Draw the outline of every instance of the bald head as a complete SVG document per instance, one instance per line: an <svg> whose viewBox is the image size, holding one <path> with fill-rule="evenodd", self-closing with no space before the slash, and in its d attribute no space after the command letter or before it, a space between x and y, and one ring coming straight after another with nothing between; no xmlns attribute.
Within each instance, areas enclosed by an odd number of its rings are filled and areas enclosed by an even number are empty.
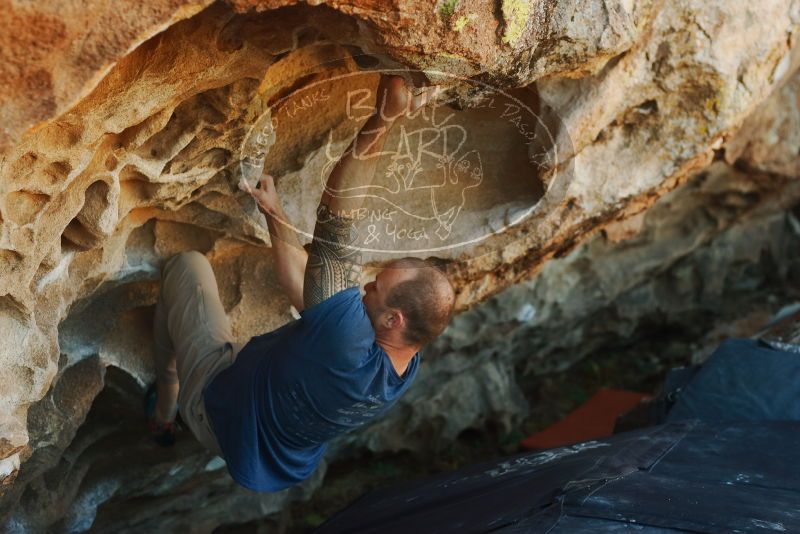
<svg viewBox="0 0 800 534"><path fill-rule="evenodd" d="M455 298L453 289L445 274L433 262L416 258L404 258L390 262L383 268L402 270L403 274L399 281L390 288L385 300L386 306L400 310L405 318L404 336L409 344L422 346L427 344L444 331L452 316Z"/></svg>

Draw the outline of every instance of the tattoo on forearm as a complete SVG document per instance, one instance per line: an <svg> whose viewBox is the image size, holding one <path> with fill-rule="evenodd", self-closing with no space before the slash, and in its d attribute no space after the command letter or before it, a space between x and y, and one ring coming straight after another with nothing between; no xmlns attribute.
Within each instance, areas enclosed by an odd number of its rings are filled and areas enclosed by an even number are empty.
<svg viewBox="0 0 800 534"><path fill-rule="evenodd" d="M361 252L357 245L358 234L354 220L331 212L328 205L323 203L318 208L314 237L309 250L309 255L304 278L304 289L303 293L304 305L307 309L344 289L358 285L358 280L361 270Z"/></svg>

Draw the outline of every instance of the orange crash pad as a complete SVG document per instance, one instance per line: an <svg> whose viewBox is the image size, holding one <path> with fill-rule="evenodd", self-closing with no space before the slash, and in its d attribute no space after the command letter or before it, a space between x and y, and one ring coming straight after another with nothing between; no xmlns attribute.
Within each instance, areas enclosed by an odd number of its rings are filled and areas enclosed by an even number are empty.
<svg viewBox="0 0 800 534"><path fill-rule="evenodd" d="M569 414L562 420L539 432L521 441L521 445L528 449L547 449L612 435L617 417L633 408L641 401L650 396L646 394L622 390L608 389L601 389L585 403Z"/></svg>

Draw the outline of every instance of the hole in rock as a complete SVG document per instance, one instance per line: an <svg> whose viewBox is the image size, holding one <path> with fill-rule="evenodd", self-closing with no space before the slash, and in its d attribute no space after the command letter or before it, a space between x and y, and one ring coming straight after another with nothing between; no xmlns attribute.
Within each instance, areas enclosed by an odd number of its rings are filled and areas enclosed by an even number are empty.
<svg viewBox="0 0 800 534"><path fill-rule="evenodd" d="M106 204L109 191L109 185L104 181L100 180L92 183L86 190L84 196L84 206L82 211L87 209L87 207L99 204Z"/></svg>
<svg viewBox="0 0 800 534"><path fill-rule="evenodd" d="M30 151L25 153L16 160L9 162L7 169L8 176L12 176L19 180L30 175L32 171L40 167L39 159L39 155L35 152Z"/></svg>
<svg viewBox="0 0 800 534"><path fill-rule="evenodd" d="M147 130L135 134L144 137L146 132L148 136L134 152L142 157L166 162L173 159L187 160L213 148L214 140L223 137L222 126L215 127L215 125L222 125L229 120L228 114L235 101L242 98L241 93L247 94L249 99L256 82L240 80L236 82L200 93L180 103L164 123L165 114L158 120L148 121L154 123L148 126Z"/></svg>
<svg viewBox="0 0 800 534"><path fill-rule="evenodd" d="M139 171L133 165L126 165L120 172L119 176L120 180L120 202L121 206L132 207L151 199L155 196L158 185L151 182L148 177Z"/></svg>
<svg viewBox="0 0 800 534"><path fill-rule="evenodd" d="M72 170L71 165L66 161L58 161L49 164L44 170L44 174L48 179L49 183L53 184L65 181Z"/></svg>
<svg viewBox="0 0 800 534"><path fill-rule="evenodd" d="M153 445L143 425L142 412L143 385L152 379L152 358L150 347L153 302L157 295L157 285L139 273L129 272L125 278L131 282L120 285L118 280L101 286L88 298L78 302L71 308L69 316L59 325L59 345L64 355L60 362L61 374L45 399L32 408L28 423L33 423L36 440L53 439L48 433L58 427L57 439L50 446L37 448L36 472L29 471L29 477L39 477L42 482L29 485L17 511L22 516L30 514L42 518L40 502L44 498L55 498L66 505L48 515L48 524L54 525L54 531L106 530L109 521L119 521L120 513L142 514L151 503L141 502L141 472L158 481L153 496L181 485L185 479L174 476L176 461L165 461L164 454L171 452ZM182 434L175 450L180 452L177 462L193 474L191 465L205 466L209 456L190 435ZM224 471L219 471L213 477L225 477ZM104 354L102 362L97 356L99 350ZM152 481L146 484L152 490Z"/></svg>
<svg viewBox="0 0 800 534"><path fill-rule="evenodd" d="M230 110L230 98L240 91L245 91L254 83L250 80L241 80L227 85L201 93L182 103L176 108L175 113L182 116L186 115L207 125L223 124L228 119L227 114ZM204 129L203 133L217 138L221 134L215 130Z"/></svg>
<svg viewBox="0 0 800 534"><path fill-rule="evenodd" d="M19 263L22 261L22 255L18 252L14 250L8 249L0 249L0 264L11 266L12 269Z"/></svg>
<svg viewBox="0 0 800 534"><path fill-rule="evenodd" d="M84 203L80 211L67 226L62 233L62 251L83 251L91 249L97 246L107 232L104 228L108 222L103 220L107 215L106 210L111 209L116 209L116 205L110 207L108 198L110 190L109 184L101 180L93 183L87 188L84 194Z"/></svg>
<svg viewBox="0 0 800 534"><path fill-rule="evenodd" d="M80 464L86 471L74 502L86 502L91 509L80 511L94 520L85 527L97 532L116 531L119 527L120 517L135 518L134 524L152 516L154 503L160 503L172 493L192 493L192 488L185 483L186 475L195 475L194 484L214 484L228 476L223 469L204 476L201 470L208 462L209 456L198 442L184 433L172 452L166 451L177 456L174 460L165 461L165 450L153 444L142 427L142 405L143 389L132 375L114 366L109 366L106 371L105 385L94 401L85 422L79 430L76 441L81 440L86 448L80 454ZM147 473L146 487L142 485L142 473ZM195 499L203 499L205 490L201 489ZM59 532L68 530L63 528L55 528ZM177 474L176 468L180 468L181 475ZM66 520L61 525L68 526ZM108 476L115 473L116 478Z"/></svg>
<svg viewBox="0 0 800 534"><path fill-rule="evenodd" d="M134 153L145 159L160 161L171 156L178 147L185 145L187 137L194 136L194 131L192 126L194 119L178 112L176 108L165 123L159 125L159 129L154 131L140 132L143 138L145 133L149 136L143 140ZM182 103L181 106L188 106L193 103L195 99L191 99Z"/></svg>
<svg viewBox="0 0 800 534"><path fill-rule="evenodd" d="M320 38L320 33L316 28L310 27L304 27L295 31L294 38L295 44L295 48L302 48L312 44Z"/></svg>
<svg viewBox="0 0 800 534"><path fill-rule="evenodd" d="M62 120L56 120L42 128L38 133L38 138L42 146L50 147L42 152L52 153L71 148L80 142L83 132L84 126L79 123L73 123Z"/></svg>
<svg viewBox="0 0 800 534"><path fill-rule="evenodd" d="M7 294L0 297L0 313L3 316L12 318L20 323L26 323L28 320L28 313L25 306L21 302L11 295ZM2 250L0 253L5 252L11 252L17 254L13 251L7 250Z"/></svg>
<svg viewBox="0 0 800 534"><path fill-rule="evenodd" d="M198 251L204 254L212 249L215 242L222 234L208 229L189 224L164 220L156 220L153 231L155 238L154 250L161 256L167 258L179 252L190 250Z"/></svg>
<svg viewBox="0 0 800 534"><path fill-rule="evenodd" d="M607 130L604 128L599 131L593 140L593 143L598 144L605 142L607 140L608 134Z"/></svg>
<svg viewBox="0 0 800 534"><path fill-rule="evenodd" d="M21 226L32 222L36 215L43 209L50 199L50 196L44 193L23 190L12 192L7 194L5 201L5 218Z"/></svg>
<svg viewBox="0 0 800 534"><path fill-rule="evenodd" d="M112 147L116 154L122 151L136 151L148 140L156 133L162 130L168 123L173 114L173 108L167 107L149 116L140 122L127 127L117 135L113 140Z"/></svg>
<svg viewBox="0 0 800 534"><path fill-rule="evenodd" d="M378 57L365 53L360 47L352 45L344 45L344 48L350 52L351 56L360 69L372 69L381 64L381 60Z"/></svg>
<svg viewBox="0 0 800 534"><path fill-rule="evenodd" d="M129 164L122 168L119 174L120 181L135 181L150 182L149 178L134 166Z"/></svg>
<svg viewBox="0 0 800 534"><path fill-rule="evenodd" d="M207 140L210 136L203 139L197 137L185 147L172 159L166 164L163 170L163 174L179 174L202 169L209 169L218 170L223 168L227 165L231 158L231 152L226 149L218 147L207 148Z"/></svg>
<svg viewBox="0 0 800 534"><path fill-rule="evenodd" d="M457 439L464 442L471 443L479 443L486 438L486 431L484 430L473 428L466 428L459 433Z"/></svg>
<svg viewBox="0 0 800 534"><path fill-rule="evenodd" d="M164 450L151 444L147 435L142 430L141 406L143 391L141 386L131 374L115 366L105 368L103 387L91 402L91 408L59 463L43 477L51 482L51 492L62 493L64 502L73 502L72 506L52 514L54 521L53 530L60 532L82 532L91 528L101 530L110 518L103 513L108 507L113 508L114 497L125 493L125 482L134 482L138 473L152 472L159 463L165 464L159 477L167 477L169 465L163 461ZM135 498L122 505L128 513L137 507ZM118 518L123 510L115 510ZM129 488L135 491L135 483Z"/></svg>
<svg viewBox="0 0 800 534"><path fill-rule="evenodd" d="M134 206L153 198L154 185L142 180L128 180L120 183L120 201L121 207L125 207L130 208L132 204Z"/></svg>
<svg viewBox="0 0 800 534"><path fill-rule="evenodd" d="M277 54L273 57L273 63L277 63L278 62L287 56L291 51L287 50Z"/></svg>
<svg viewBox="0 0 800 534"><path fill-rule="evenodd" d="M647 115L654 112L658 112L658 105L657 101L653 99L650 99L645 101L640 104L635 108L637 112Z"/></svg>
<svg viewBox="0 0 800 534"><path fill-rule="evenodd" d="M117 159L113 154L109 154L105 161L104 165L107 171L113 171L116 167L118 163Z"/></svg>
<svg viewBox="0 0 800 534"><path fill-rule="evenodd" d="M98 238L86 229L77 219L73 219L64 230L61 237L61 246L62 252L76 251L77 252L89 250L95 247L98 243Z"/></svg>

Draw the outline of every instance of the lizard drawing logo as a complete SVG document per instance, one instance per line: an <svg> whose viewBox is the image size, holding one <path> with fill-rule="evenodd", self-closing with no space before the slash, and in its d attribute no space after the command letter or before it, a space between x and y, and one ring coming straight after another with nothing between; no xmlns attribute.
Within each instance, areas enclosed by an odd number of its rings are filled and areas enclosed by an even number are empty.
<svg viewBox="0 0 800 534"><path fill-rule="evenodd" d="M466 203L468 191L478 187L484 180L483 164L478 150L467 150L467 128L452 122L453 114L437 124L432 118L425 120L423 126L400 125L399 132L383 151L371 156L379 159L374 183L336 192L343 195L364 196L377 199L411 219L419 221L425 227L432 226L432 233L444 242L451 234L454 226ZM327 162L321 176L326 176L338 159L331 149L334 145L331 130L326 147Z"/></svg>
<svg viewBox="0 0 800 534"><path fill-rule="evenodd" d="M310 172L290 171L276 178L276 186L299 187L311 193L323 188L331 195L360 198L346 214L357 226L356 246L368 254L440 253L473 246L522 222L534 212L547 187L562 195L564 179L558 180L558 146L549 126L529 105L532 101L522 90L512 94L475 79L468 79L437 70L416 73L449 89L389 128L375 150L355 147L357 136L378 105L373 71L356 71L318 79L271 101L266 95L254 100L250 113L258 117L244 137L240 151L240 178L254 187L274 144L277 159L285 164L296 157L285 139L299 136L309 154L306 159ZM374 173L368 178L360 177L361 182L345 181L346 188L327 190L327 178L349 150L355 150L359 159L374 159ZM297 228L289 221L283 222L309 239L314 229L307 220ZM302 137L295 123L309 121L308 137ZM405 69L382 69L405 76L414 74ZM545 117L558 127L557 115Z"/></svg>

